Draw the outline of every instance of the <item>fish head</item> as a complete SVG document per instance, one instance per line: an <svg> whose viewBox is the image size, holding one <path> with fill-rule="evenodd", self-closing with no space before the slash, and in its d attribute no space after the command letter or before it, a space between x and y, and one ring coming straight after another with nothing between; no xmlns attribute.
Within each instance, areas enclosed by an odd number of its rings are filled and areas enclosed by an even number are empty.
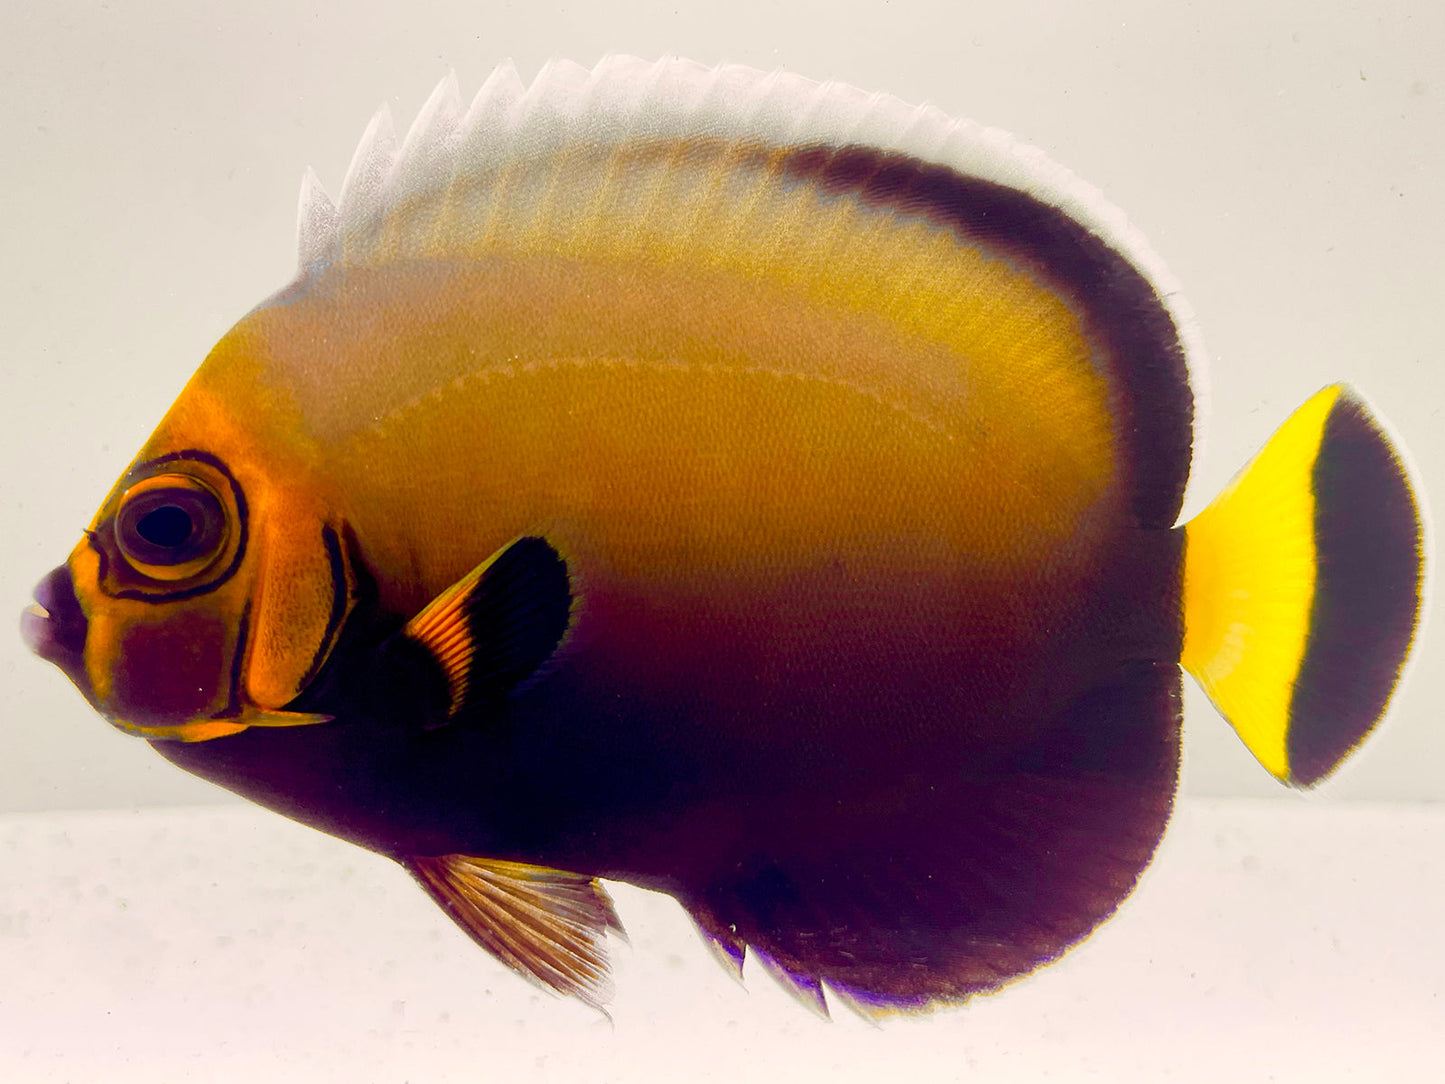
<svg viewBox="0 0 1445 1084"><path fill-rule="evenodd" d="M274 391L255 382L256 367L236 364L235 333L218 346L106 499L68 560L42 580L21 620L22 636L35 653L60 667L101 715L121 729L149 738L212 739L258 725L286 725L318 719L283 711L320 667L355 597L354 582L295 440L288 441Z"/></svg>

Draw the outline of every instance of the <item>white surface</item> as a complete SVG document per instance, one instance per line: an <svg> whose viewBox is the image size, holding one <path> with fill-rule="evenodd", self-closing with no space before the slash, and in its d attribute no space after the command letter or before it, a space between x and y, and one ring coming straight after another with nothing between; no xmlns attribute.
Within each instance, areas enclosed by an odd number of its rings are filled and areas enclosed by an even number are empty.
<svg viewBox="0 0 1445 1084"><path fill-rule="evenodd" d="M870 1026L839 1007L831 1024L812 1017L749 962L745 988L722 973L671 900L620 885L614 894L632 946L613 943L618 991L610 1023L592 1010L537 992L476 949L393 864L252 808L8 815L0 821L0 1074L4 1081L595 1081L1012 1081L1423 1081L1437 1078L1445 1021L1445 948L1438 901L1445 896L1445 807L1195 800L1184 803L1156 864L1116 919L1060 963L993 997L926 1018Z"/></svg>
<svg viewBox="0 0 1445 1084"><path fill-rule="evenodd" d="M5 4L0 10L0 329L0 628L16 619L37 579L66 556L103 496L218 335L292 274L297 184L308 163L335 192L367 117L384 100L407 122L449 67L469 97L500 58L513 55L526 78L553 54L590 63L609 50L740 61L888 91L1016 132L1090 180L1130 214L1184 286L1211 352L1207 450L1196 472L1193 506L1218 490L1298 404L1330 380L1352 380L1406 439L1428 491L1445 492L1445 325L1438 314L1445 291L1445 4L1229 0L1192 6L1132 0L971 4L945 0L743 0L725 5L619 0L580 4L447 2L348 4L270 0L243 4L140 0L134 3ZM219 801L220 793L169 768L139 742L107 731L58 673L28 656L13 631L0 635L0 810ZM1427 631L1413 676L1384 731L1330 789L1345 797L1445 799L1445 730L1437 720L1445 641ZM1192 793L1282 794L1190 686L1185 789Z"/></svg>

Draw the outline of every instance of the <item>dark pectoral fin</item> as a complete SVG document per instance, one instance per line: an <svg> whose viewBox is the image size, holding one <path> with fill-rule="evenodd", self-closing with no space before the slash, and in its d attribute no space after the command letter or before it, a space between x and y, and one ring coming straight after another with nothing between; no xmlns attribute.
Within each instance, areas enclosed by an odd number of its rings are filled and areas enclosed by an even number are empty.
<svg viewBox="0 0 1445 1084"><path fill-rule="evenodd" d="M527 537L510 544L442 593L406 625L403 635L426 649L445 673L451 695L447 720L500 700L537 671L555 651L566 632L571 617L572 595L566 563L552 546L541 538Z"/></svg>
<svg viewBox="0 0 1445 1084"><path fill-rule="evenodd" d="M608 894L596 879L548 868L455 855L411 858L403 862L418 881L474 940L519 974L557 992L572 995L597 1008L609 999L611 990L604 938L608 929L623 934Z"/></svg>

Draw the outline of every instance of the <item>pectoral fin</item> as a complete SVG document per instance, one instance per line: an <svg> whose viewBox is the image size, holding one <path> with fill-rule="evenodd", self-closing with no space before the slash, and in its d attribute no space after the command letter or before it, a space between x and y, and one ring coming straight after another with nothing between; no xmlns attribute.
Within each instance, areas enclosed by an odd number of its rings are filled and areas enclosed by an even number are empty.
<svg viewBox="0 0 1445 1084"><path fill-rule="evenodd" d="M566 563L552 546L539 537L524 537L505 547L437 597L407 624L402 634L428 651L446 675L451 699L446 721L500 700L537 671L554 652L566 633L571 616L572 596Z"/></svg>
<svg viewBox="0 0 1445 1084"><path fill-rule="evenodd" d="M421 885L475 941L519 974L559 993L572 995L598 1008L610 998L611 986L605 947L606 931L623 932L608 895L596 878L536 866L454 855L410 858L404 863Z"/></svg>

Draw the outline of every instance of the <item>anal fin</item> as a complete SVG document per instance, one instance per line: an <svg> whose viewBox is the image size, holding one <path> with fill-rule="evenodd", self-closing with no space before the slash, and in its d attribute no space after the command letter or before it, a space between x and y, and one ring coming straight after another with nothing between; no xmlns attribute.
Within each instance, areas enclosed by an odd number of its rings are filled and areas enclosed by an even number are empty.
<svg viewBox="0 0 1445 1084"><path fill-rule="evenodd" d="M610 999L611 985L604 937L609 930L624 935L608 893L595 878L544 867L452 854L433 857L411 857L403 863L417 880L465 932L512 970L557 993L574 996L598 1009Z"/></svg>
<svg viewBox="0 0 1445 1084"><path fill-rule="evenodd" d="M747 946L734 930L720 924L707 911L691 911L690 914L704 942L719 963L735 980L742 981Z"/></svg>
<svg viewBox="0 0 1445 1084"><path fill-rule="evenodd" d="M1169 816L1177 776L1180 674L1175 665L1129 663L1069 705L1028 745L987 760L932 764L886 788L838 794L827 818L796 816L797 809L815 808L819 796L808 791L759 796L749 830L679 897L715 950L719 938L730 956L742 945L793 995L816 1011L825 1012L823 992L872 1020L894 1013L922 1011L992 991L1056 958L1106 919L1129 893L1151 857Z"/></svg>
<svg viewBox="0 0 1445 1084"><path fill-rule="evenodd" d="M800 1004L807 1008L823 1019L830 1019L830 1014L823 992L821 983L818 979L791 970L766 953L758 952L757 956L760 964L784 990Z"/></svg>

